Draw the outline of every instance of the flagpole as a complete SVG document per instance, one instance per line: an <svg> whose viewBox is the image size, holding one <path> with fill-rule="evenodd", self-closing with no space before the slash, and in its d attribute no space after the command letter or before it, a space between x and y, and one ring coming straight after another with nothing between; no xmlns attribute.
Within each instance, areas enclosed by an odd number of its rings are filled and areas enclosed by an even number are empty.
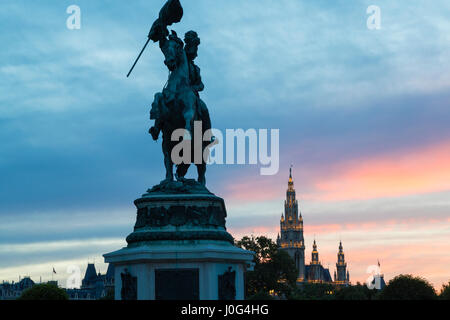
<svg viewBox="0 0 450 320"><path fill-rule="evenodd" d="M148 38L143 48L135 61L128 74L127 73L127 78L129 77L136 65L140 58L142 54L146 48L148 44L151 39L149 38Z"/></svg>

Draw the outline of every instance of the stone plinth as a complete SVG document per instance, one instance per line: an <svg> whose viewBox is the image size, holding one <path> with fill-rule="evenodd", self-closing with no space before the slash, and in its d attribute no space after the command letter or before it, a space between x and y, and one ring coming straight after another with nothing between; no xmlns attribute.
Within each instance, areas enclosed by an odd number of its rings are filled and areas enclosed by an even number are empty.
<svg viewBox="0 0 450 320"><path fill-rule="evenodd" d="M128 246L140 245L144 242L149 242L163 240L216 240L229 242L233 245L233 238L226 230L225 225L226 211L223 199L211 194L155 194L150 195L145 195L141 198L136 200L135 204L137 208L137 218L133 233L127 237Z"/></svg>
<svg viewBox="0 0 450 320"><path fill-rule="evenodd" d="M226 211L223 199L208 192L178 193L154 188L135 202L137 209L137 217L134 230L127 238L128 247L104 255L105 262L115 265L115 296L116 300L134 299L143 300L184 299L195 300L244 299L244 272L252 267L253 253L234 246L234 239L226 230L225 223Z"/></svg>

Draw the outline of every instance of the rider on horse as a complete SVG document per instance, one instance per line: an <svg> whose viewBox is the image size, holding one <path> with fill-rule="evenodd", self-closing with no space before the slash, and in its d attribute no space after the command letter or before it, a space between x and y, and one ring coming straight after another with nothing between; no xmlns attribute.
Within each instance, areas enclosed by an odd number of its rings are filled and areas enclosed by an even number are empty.
<svg viewBox="0 0 450 320"><path fill-rule="evenodd" d="M211 122L208 109L205 103L200 99L199 92L204 90L204 85L201 80L200 69L194 62L195 58L197 57L198 47L200 44L200 39L195 31L190 31L185 34L184 44L184 48L189 64L189 84L196 95L198 99L197 108L201 118L204 131L211 129ZM173 91L168 88L164 88L162 93L156 93L151 112L150 111L151 119L155 119L155 124L149 131L154 140L158 140L159 134L163 125L164 111L167 111L167 106L176 98ZM159 32L159 43L162 50L167 39L166 36L168 32L162 28ZM169 37L177 38L175 33L173 32ZM152 27L153 30L156 27Z"/></svg>

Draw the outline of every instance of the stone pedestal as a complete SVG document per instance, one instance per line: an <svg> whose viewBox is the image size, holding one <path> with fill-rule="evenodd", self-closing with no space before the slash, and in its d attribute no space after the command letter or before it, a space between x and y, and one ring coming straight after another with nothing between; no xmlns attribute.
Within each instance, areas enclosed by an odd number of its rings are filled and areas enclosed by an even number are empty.
<svg viewBox="0 0 450 320"><path fill-rule="evenodd" d="M244 299L244 272L252 267L253 253L234 246L234 239L226 230L225 223L226 211L223 199L212 194L207 191L191 193L184 192L180 193L161 192L161 190L153 190L134 202L137 208L137 218L134 230L127 238L128 246L117 251L103 255L106 262L115 265L115 300L193 300Z"/></svg>

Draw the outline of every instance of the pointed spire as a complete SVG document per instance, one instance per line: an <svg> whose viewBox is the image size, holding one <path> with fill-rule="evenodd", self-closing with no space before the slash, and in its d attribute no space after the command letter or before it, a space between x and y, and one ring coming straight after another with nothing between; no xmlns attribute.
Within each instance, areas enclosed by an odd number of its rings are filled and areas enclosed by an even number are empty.
<svg viewBox="0 0 450 320"><path fill-rule="evenodd" d="M292 169L292 164L289 171L288 189L289 191L293 191L293 187L294 183L293 185Z"/></svg>
<svg viewBox="0 0 450 320"><path fill-rule="evenodd" d="M313 246L313 250L311 254L312 254L312 264L319 264L319 254L317 250L317 246L316 241L314 238Z"/></svg>
<svg viewBox="0 0 450 320"><path fill-rule="evenodd" d="M343 250L342 241L340 241L339 246L339 250L337 256L337 260L336 267L338 270L338 280L341 281L345 281L346 275L345 276L346 265L345 258Z"/></svg>

